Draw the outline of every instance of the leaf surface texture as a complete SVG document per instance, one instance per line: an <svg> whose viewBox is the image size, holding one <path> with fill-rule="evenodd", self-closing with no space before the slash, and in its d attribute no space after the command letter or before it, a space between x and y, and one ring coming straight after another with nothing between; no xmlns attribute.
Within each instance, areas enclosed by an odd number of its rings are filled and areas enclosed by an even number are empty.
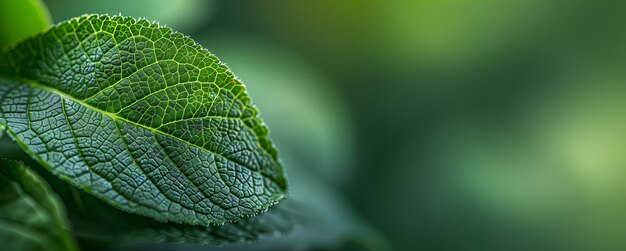
<svg viewBox="0 0 626 251"><path fill-rule="evenodd" d="M277 157L277 152L268 136L268 131L246 93L244 86L222 62L188 37L151 22L131 18L89 15L58 24L39 35L3 52L0 59L0 125L6 125L8 134L45 167L66 181L125 211L153 218L160 221L204 225L236 221L264 211L281 199L287 188L285 172Z"/></svg>

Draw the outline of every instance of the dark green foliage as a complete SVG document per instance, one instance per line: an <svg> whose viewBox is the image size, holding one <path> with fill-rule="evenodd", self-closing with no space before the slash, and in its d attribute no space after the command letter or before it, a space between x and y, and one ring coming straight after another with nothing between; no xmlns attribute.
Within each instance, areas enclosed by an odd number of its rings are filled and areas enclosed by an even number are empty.
<svg viewBox="0 0 626 251"><path fill-rule="evenodd" d="M1 249L14 251L31 250L69 251L77 249L67 224L63 207L56 196L44 181L20 162L8 160L0 158L0 237Z"/></svg>

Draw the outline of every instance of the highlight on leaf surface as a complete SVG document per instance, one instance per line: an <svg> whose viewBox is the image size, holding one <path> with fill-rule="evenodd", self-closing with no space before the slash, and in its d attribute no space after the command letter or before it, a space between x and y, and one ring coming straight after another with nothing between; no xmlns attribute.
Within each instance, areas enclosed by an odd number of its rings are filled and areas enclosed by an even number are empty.
<svg viewBox="0 0 626 251"><path fill-rule="evenodd" d="M57 176L120 209L162 221L198 225L218 224L235 221L263 212L283 198L287 185L286 176L268 132L246 92L244 86L223 63L208 51L186 36L149 21L117 16L87 15L57 25L36 36L0 53L0 125L6 126L7 133L32 157Z"/></svg>
<svg viewBox="0 0 626 251"><path fill-rule="evenodd" d="M25 250L37 250L66 251L77 250L66 221L64 208L47 184L33 172L28 169L22 162L13 161L0 158L0 241L3 245L0 249L16 251Z"/></svg>

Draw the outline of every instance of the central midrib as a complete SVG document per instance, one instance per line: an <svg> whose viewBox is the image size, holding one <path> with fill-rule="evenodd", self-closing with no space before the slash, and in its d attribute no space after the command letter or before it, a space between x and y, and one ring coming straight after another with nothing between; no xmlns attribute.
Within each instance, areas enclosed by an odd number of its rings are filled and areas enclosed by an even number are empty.
<svg viewBox="0 0 626 251"><path fill-rule="evenodd" d="M41 89L55 94L63 98L70 100L90 109L100 113L114 120L119 120L136 126L164 136L173 138L189 145L193 146L206 152L223 158L239 165L268 179L283 189L281 183L261 171L261 167L259 167L259 171L255 171L243 164L231 158L219 153L210 150L190 142L186 140L153 128L143 125L120 116L114 113L108 112L85 102L59 90L56 89L25 78L13 77L14 79L27 84L33 87Z"/></svg>

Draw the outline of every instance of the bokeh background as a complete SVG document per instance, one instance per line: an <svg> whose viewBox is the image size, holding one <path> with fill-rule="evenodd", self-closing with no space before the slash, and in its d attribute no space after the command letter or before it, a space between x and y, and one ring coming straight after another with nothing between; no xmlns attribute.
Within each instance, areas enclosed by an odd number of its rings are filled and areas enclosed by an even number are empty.
<svg viewBox="0 0 626 251"><path fill-rule="evenodd" d="M154 20L187 34L214 53L242 79L269 126L291 180L290 196L316 218L287 236L230 248L234 250L250 249L325 250L626 250L626 14L626 4L571 0L488 0L256 1L160 0L44 0L51 20L58 22L86 13L120 14ZM206 250L205 246L183 245L117 247L121 249ZM19 25L33 19L17 22L24 12L1 12L2 27Z"/></svg>

